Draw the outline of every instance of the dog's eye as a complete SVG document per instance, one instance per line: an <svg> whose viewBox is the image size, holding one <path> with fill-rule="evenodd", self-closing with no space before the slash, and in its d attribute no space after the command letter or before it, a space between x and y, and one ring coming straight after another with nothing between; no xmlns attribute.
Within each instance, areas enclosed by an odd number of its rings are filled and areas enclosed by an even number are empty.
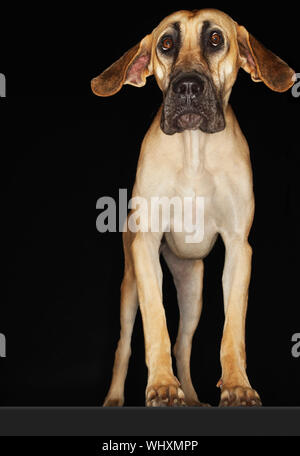
<svg viewBox="0 0 300 456"><path fill-rule="evenodd" d="M161 46L162 50L166 52L171 50L173 48L174 44L174 43L172 38L168 36L168 37L163 38L162 43L161 41Z"/></svg>
<svg viewBox="0 0 300 456"><path fill-rule="evenodd" d="M219 32L213 31L215 32L212 32L209 38L209 41L212 46L216 47L222 43L222 36Z"/></svg>

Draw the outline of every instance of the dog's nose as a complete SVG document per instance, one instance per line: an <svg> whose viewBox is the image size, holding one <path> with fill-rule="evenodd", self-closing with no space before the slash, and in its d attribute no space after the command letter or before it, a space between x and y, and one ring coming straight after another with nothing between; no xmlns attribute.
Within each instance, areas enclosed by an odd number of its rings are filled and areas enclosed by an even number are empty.
<svg viewBox="0 0 300 456"><path fill-rule="evenodd" d="M185 77L181 78L173 83L173 91L178 95L186 97L191 97L199 95L203 92L204 88L204 84L202 80L200 78L193 76L188 76L190 77Z"/></svg>

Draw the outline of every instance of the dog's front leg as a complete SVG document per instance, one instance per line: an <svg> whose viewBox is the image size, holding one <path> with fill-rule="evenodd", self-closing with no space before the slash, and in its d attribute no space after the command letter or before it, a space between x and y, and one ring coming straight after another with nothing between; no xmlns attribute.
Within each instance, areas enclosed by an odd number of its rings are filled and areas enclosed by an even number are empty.
<svg viewBox="0 0 300 456"><path fill-rule="evenodd" d="M145 342L146 362L148 369L148 382L146 390L146 406L175 406L184 405L184 394L180 387L178 379L173 375L170 341L168 333L164 308L162 298L162 273L159 258L159 249L162 235L159 233L150 233L138 232L132 245L132 253L137 284L139 303L142 316Z"/></svg>
<svg viewBox="0 0 300 456"><path fill-rule="evenodd" d="M254 406L261 405L260 399L256 391L251 388L246 372L245 335L245 320L247 307L248 293L248 288L250 279L252 250L247 240L237 237L232 238L223 238L226 249L225 262L222 281L223 287L225 315L225 319L221 349L221 354L222 376L220 383L222 389L220 406Z"/></svg>

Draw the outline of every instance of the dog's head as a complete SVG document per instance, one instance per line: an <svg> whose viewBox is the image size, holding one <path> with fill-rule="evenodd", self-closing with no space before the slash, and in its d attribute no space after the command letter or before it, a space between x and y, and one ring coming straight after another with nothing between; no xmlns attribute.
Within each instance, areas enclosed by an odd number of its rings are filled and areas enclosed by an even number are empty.
<svg viewBox="0 0 300 456"><path fill-rule="evenodd" d="M240 67L250 74L253 81L257 82L262 81L272 90L280 92L288 90L293 84L294 71L284 62L255 39L244 27L239 25L223 12L211 9L195 11L179 11L167 17L149 34L91 82L93 92L100 96L110 96L118 92L125 83L140 87L145 85L147 76L154 75L164 97L161 119L161 130L169 135L189 129L199 129L207 133L214 133L225 129L224 111L233 85Z"/></svg>

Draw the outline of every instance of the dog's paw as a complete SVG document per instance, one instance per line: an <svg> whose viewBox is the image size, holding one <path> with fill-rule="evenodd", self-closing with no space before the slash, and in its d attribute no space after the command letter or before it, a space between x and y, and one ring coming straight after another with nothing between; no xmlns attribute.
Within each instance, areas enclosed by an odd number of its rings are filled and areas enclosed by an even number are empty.
<svg viewBox="0 0 300 456"><path fill-rule="evenodd" d="M207 403L203 403L198 400L192 399L187 399L186 397L185 401L187 406L192 407L211 407L211 405Z"/></svg>
<svg viewBox="0 0 300 456"><path fill-rule="evenodd" d="M123 406L124 400L120 398L106 398L103 404L103 407L119 407Z"/></svg>
<svg viewBox="0 0 300 456"><path fill-rule="evenodd" d="M262 406L260 398L257 392L253 389L249 387L236 386L232 387L226 387L226 385L222 385L221 399L218 407L251 407Z"/></svg>
<svg viewBox="0 0 300 456"><path fill-rule="evenodd" d="M176 407L185 406L184 394L181 388L176 385L171 384L169 385L152 385L147 388L146 395L146 407L165 407L167 406L172 407Z"/></svg>

